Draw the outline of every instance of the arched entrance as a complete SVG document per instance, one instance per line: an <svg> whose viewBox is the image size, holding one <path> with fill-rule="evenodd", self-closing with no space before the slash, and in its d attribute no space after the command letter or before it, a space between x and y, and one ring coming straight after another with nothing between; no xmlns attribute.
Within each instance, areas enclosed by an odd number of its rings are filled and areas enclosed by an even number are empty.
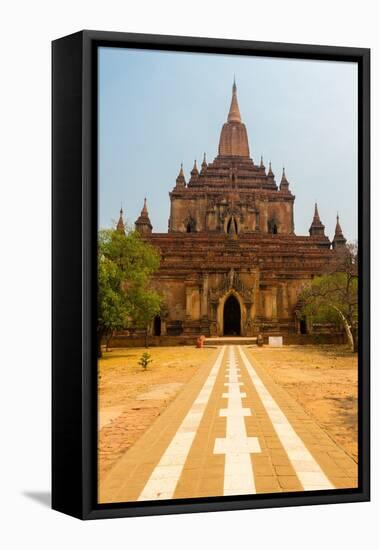
<svg viewBox="0 0 379 550"><path fill-rule="evenodd" d="M239 302L235 296L232 293L226 300L224 305L224 309L223 316L224 335L233 336L239 336L241 333L241 310Z"/></svg>

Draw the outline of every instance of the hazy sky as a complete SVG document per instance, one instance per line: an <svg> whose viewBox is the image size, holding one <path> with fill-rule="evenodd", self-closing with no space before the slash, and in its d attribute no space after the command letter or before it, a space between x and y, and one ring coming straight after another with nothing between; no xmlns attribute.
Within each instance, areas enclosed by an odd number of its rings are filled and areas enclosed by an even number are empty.
<svg viewBox="0 0 379 550"><path fill-rule="evenodd" d="M205 151L209 162L217 155L219 135L229 109L234 73L236 78L241 116L247 127L251 156L258 163L262 153L267 168L270 158L278 185L284 163L291 190L295 195L295 231L297 235L307 234L313 216L314 202L318 202L320 216L331 239L334 235L336 212L340 213L340 222L346 238L353 241L357 235L357 64L253 57L163 52L102 47L99 51L99 222L101 227L109 227L117 220L121 202L128 223L134 223L139 214L146 195L151 222L156 232L166 232L169 213L169 191L173 188L182 161L187 181L195 158L200 162Z"/></svg>

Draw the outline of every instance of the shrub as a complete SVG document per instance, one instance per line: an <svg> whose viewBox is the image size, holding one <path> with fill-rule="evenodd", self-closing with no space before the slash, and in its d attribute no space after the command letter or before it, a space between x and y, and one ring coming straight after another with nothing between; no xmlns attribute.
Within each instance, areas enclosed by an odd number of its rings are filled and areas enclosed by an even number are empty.
<svg viewBox="0 0 379 550"><path fill-rule="evenodd" d="M148 364L152 362L153 361L150 354L148 352L144 352L138 362L138 363L145 371L147 368Z"/></svg>

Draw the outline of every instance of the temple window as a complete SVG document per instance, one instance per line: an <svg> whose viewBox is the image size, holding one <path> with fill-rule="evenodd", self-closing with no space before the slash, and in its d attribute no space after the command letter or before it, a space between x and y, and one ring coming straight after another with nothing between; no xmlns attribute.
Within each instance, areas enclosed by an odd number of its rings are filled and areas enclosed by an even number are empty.
<svg viewBox="0 0 379 550"><path fill-rule="evenodd" d="M274 219L272 219L268 221L268 233L271 234L278 234L278 222Z"/></svg>
<svg viewBox="0 0 379 550"><path fill-rule="evenodd" d="M228 222L227 227L227 233L230 234L234 233L238 233L238 229L236 219L235 221L234 217L231 217Z"/></svg>
<svg viewBox="0 0 379 550"><path fill-rule="evenodd" d="M192 218L190 218L187 223L186 226L186 231L187 233L191 233L196 231L196 221Z"/></svg>

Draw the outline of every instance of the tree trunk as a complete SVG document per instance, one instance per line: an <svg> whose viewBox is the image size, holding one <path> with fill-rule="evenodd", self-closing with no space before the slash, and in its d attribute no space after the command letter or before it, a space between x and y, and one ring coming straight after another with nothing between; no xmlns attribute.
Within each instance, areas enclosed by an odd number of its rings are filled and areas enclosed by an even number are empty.
<svg viewBox="0 0 379 550"><path fill-rule="evenodd" d="M349 344L350 351L354 352L355 351L355 347L354 340L351 330L351 328L346 318L343 314L341 310L335 306L332 306L338 313L340 315Z"/></svg>
<svg viewBox="0 0 379 550"><path fill-rule="evenodd" d="M148 328L146 328L145 333L145 347L148 348Z"/></svg>
<svg viewBox="0 0 379 550"><path fill-rule="evenodd" d="M98 329L97 332L97 357L99 360L102 356L102 350L101 345L104 332L102 329Z"/></svg>
<svg viewBox="0 0 379 550"><path fill-rule="evenodd" d="M106 339L106 351L109 351L110 344L112 339L114 335L114 331L112 331L108 333Z"/></svg>

